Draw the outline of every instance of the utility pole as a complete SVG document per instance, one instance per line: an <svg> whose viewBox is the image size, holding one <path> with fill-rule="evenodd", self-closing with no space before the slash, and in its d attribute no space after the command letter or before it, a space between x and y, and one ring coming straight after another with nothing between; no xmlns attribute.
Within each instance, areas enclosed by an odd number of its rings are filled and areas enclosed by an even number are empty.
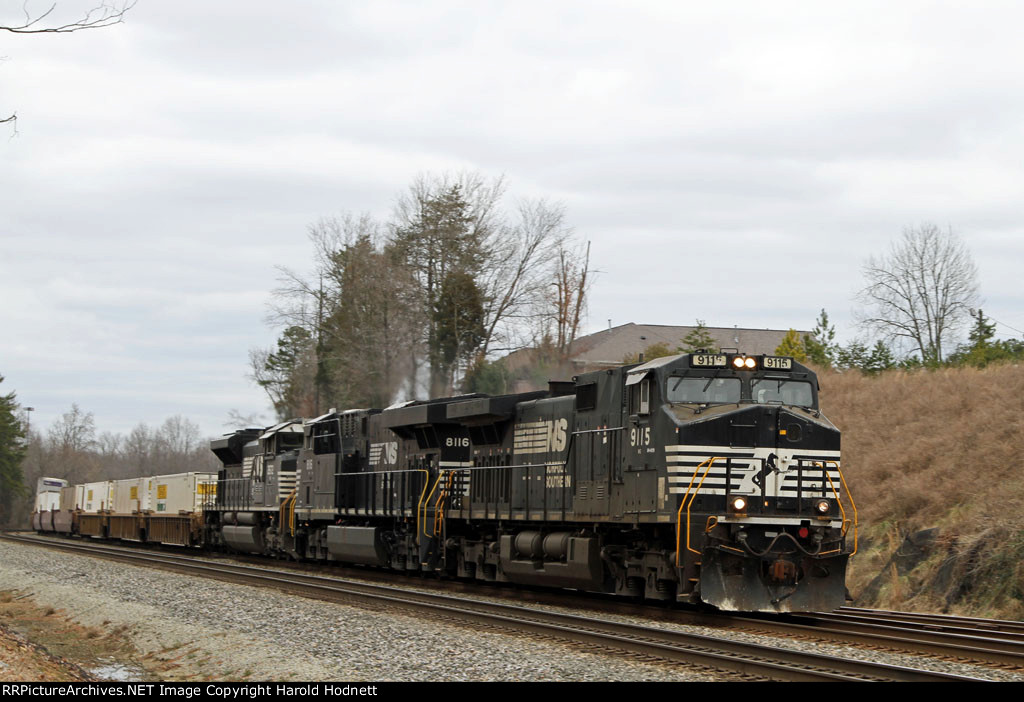
<svg viewBox="0 0 1024 702"><path fill-rule="evenodd" d="M314 382L314 401L315 409L314 416L320 416L320 402L321 386L323 381L322 344L323 314L323 276L321 272L319 278L318 307L316 328L317 332L316 351L316 370Z"/></svg>

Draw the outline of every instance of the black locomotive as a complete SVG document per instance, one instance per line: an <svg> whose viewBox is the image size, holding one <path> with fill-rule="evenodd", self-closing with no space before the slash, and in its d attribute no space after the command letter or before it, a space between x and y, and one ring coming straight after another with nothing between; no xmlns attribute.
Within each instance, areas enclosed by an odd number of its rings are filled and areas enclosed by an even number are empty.
<svg viewBox="0 0 1024 702"><path fill-rule="evenodd" d="M212 449L222 462L215 506L206 512L207 540L238 551L374 565L398 570L439 572L454 577L552 586L660 600L706 603L725 610L782 612L834 609L844 603L846 564L856 547L856 515L840 470L840 432L819 412L817 377L791 358L730 353L694 353L580 375L571 382L551 383L548 391L499 396L468 395L375 409L333 410L318 418L233 433L213 442Z"/></svg>

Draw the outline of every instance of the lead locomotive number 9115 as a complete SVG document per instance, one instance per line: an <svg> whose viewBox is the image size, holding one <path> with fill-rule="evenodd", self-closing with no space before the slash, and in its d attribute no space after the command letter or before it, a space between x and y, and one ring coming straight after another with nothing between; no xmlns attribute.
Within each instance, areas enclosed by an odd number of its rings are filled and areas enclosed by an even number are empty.
<svg viewBox="0 0 1024 702"><path fill-rule="evenodd" d="M684 354L631 366L586 373L538 392L499 396L470 395L399 405L385 409L332 410L320 417L234 433L214 441L212 448L222 462L215 505L205 510L206 541L235 550L439 573L456 577L568 588L660 600L705 603L724 610L773 612L830 610L844 604L846 562L856 550L856 513L840 468L840 433L819 411L816 374L790 358L724 352Z"/></svg>

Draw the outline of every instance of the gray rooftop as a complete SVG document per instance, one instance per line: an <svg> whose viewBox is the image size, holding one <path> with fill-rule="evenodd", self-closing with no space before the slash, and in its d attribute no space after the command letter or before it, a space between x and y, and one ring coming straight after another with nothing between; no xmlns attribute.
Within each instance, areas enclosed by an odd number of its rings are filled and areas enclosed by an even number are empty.
<svg viewBox="0 0 1024 702"><path fill-rule="evenodd" d="M673 351L682 344L682 339L695 330L695 326L656 325L628 323L576 339L572 344L570 356L574 364L587 366L620 364L626 356L644 351L647 347L662 342ZM773 354L789 330L705 327L708 334L716 341L711 351L721 348L734 348L741 352L751 354ZM810 331L797 330L801 337Z"/></svg>

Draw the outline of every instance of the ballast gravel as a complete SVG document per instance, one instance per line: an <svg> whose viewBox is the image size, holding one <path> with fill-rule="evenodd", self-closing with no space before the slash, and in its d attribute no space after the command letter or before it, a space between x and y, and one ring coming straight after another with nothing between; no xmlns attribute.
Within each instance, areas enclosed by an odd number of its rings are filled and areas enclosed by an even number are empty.
<svg viewBox="0 0 1024 702"><path fill-rule="evenodd" d="M874 649L849 645L747 632L716 627L691 625L670 621L660 621L647 618L601 612L599 616L605 619L642 626L652 627L800 651L807 651L846 659L859 660L909 668L934 671L987 680L1007 682L1024 682L1024 670L1013 670L999 667L979 665L970 662L947 660L916 654ZM475 594L458 596L467 599L526 606L521 598ZM571 614L587 614L577 609L532 601L528 606L534 609ZM413 579L404 589L427 593L437 593L437 589L417 587ZM375 583L370 579L362 579L347 572L343 577L347 580ZM268 568L275 569L272 563L268 562ZM281 572L290 572L285 567Z"/></svg>
<svg viewBox="0 0 1024 702"><path fill-rule="evenodd" d="M173 679L221 679L322 681L714 681L720 676L694 667L651 664L520 635L472 629L416 617L311 600L261 588L229 584L12 543L0 543L0 590L30 595L38 606L58 608L81 626L110 628L121 627L141 656L181 651Z"/></svg>

